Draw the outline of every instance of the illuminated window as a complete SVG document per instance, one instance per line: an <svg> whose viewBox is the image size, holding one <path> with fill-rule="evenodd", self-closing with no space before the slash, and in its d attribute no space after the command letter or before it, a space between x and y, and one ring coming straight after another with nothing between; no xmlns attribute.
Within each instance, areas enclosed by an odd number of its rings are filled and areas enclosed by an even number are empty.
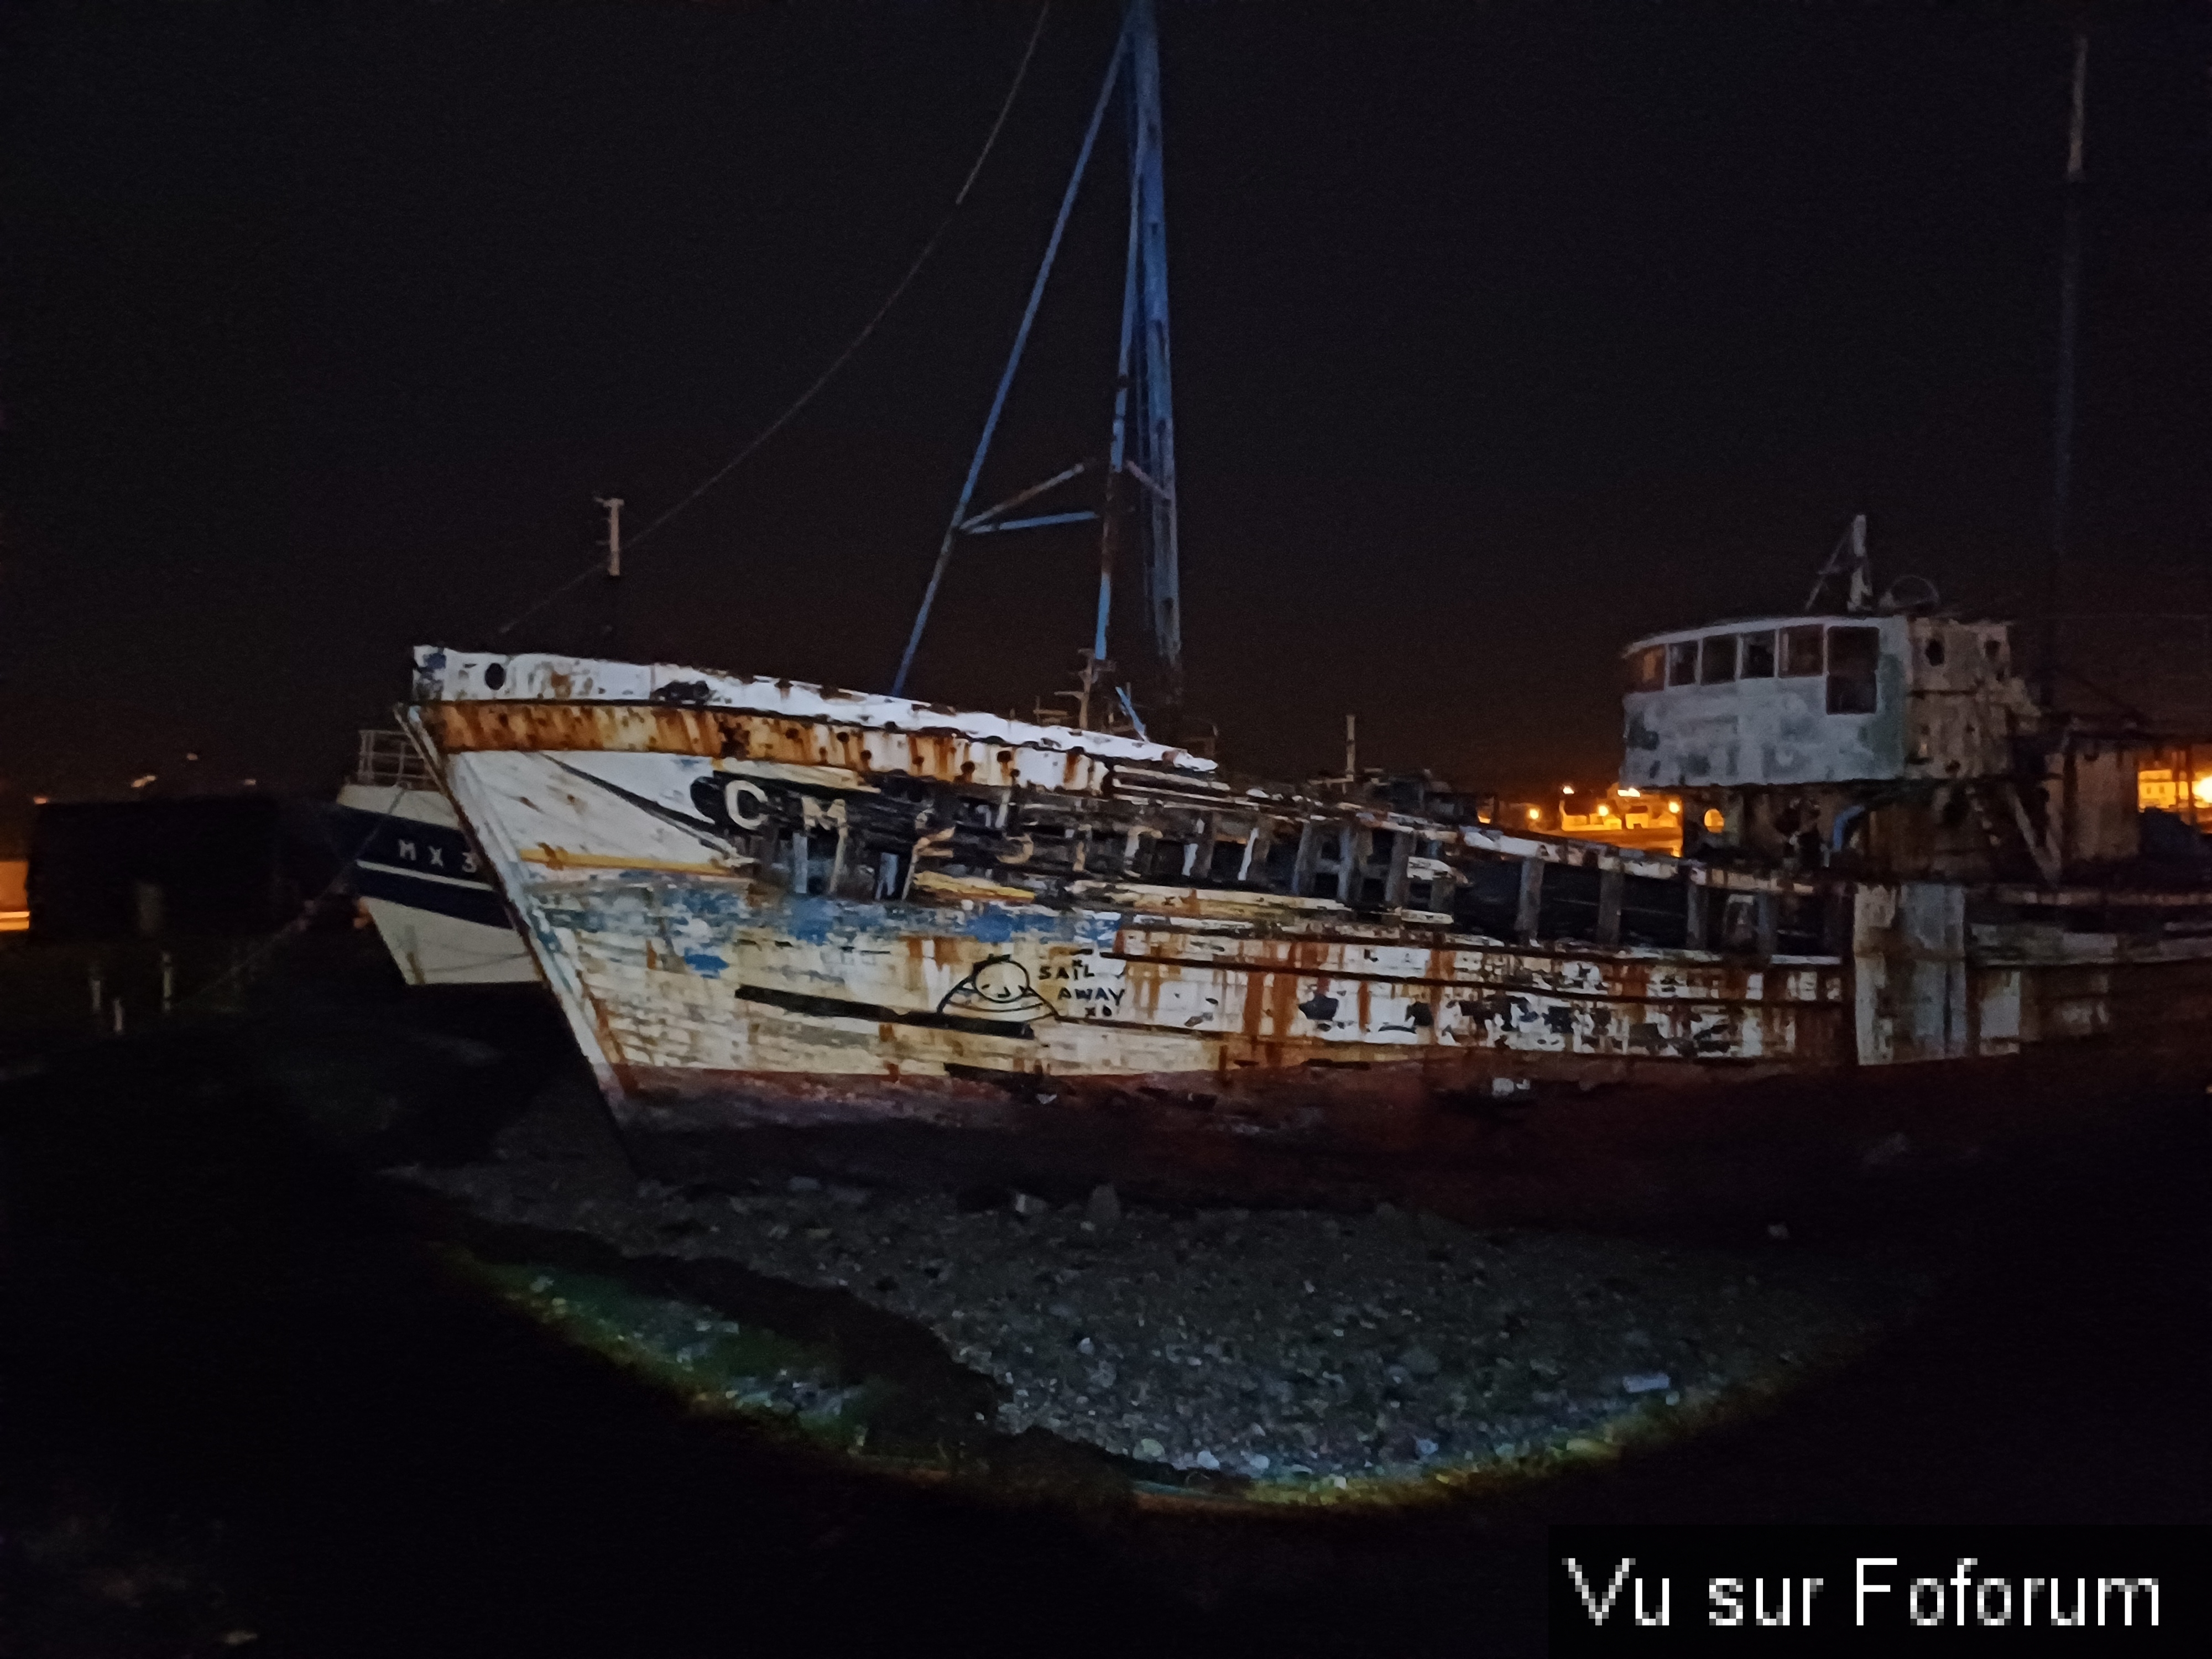
<svg viewBox="0 0 2212 1659"><path fill-rule="evenodd" d="M1783 673L1784 677L1797 678L1817 676L1824 672L1823 629L1818 625L1788 628L1783 630Z"/></svg>
<svg viewBox="0 0 2212 1659"><path fill-rule="evenodd" d="M1828 629L1827 651L1826 711L1830 714L1864 714L1875 712L1877 705L1876 671L1879 659L1879 629L1869 627L1839 627Z"/></svg>
<svg viewBox="0 0 2212 1659"><path fill-rule="evenodd" d="M1717 806L1705 810L1702 820L1705 830L1717 832L1722 830L1725 826L1726 820L1723 813Z"/></svg>
<svg viewBox="0 0 2212 1659"><path fill-rule="evenodd" d="M1772 678L1776 671L1775 635L1770 630L1741 635L1741 653L1739 677L1745 679Z"/></svg>
<svg viewBox="0 0 2212 1659"><path fill-rule="evenodd" d="M1698 658L1698 642L1693 640L1675 642L1667 647L1668 654L1668 682L1671 687L1694 684L1696 680Z"/></svg>
<svg viewBox="0 0 2212 1659"><path fill-rule="evenodd" d="M2172 811L2180 804L2181 782L2179 774L2170 769L2144 769L2137 772L2138 809L2153 808Z"/></svg>
<svg viewBox="0 0 2212 1659"><path fill-rule="evenodd" d="M1650 691L1663 689L1666 684L1666 652L1664 647L1654 646L1634 652L1630 659L1632 690Z"/></svg>
<svg viewBox="0 0 2212 1659"><path fill-rule="evenodd" d="M1707 636L1702 642L1699 678L1701 684L1710 684L1730 683L1736 678L1737 641L1734 635Z"/></svg>

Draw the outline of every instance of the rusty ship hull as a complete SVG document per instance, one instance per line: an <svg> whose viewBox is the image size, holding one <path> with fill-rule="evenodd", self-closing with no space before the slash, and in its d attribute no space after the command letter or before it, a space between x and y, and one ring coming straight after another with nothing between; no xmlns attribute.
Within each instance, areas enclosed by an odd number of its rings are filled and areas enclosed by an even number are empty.
<svg viewBox="0 0 2212 1659"><path fill-rule="evenodd" d="M2211 894L1938 882L1852 881L1729 867L1357 802L1231 787L1204 760L1142 741L689 669L422 651L409 726L504 899L641 1165L690 1176L761 1164L896 1181L988 1181L1068 1189L1104 1180L1162 1194L1328 1202L1393 1197L1469 1218L1631 1220L1714 1211L2112 1127L2123 1103L2198 1094L2212 1070Z"/></svg>

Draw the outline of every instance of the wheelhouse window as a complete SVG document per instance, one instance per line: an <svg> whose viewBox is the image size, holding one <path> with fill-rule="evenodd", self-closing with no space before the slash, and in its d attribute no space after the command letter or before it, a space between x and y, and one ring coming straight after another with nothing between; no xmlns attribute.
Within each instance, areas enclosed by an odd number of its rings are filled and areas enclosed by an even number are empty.
<svg viewBox="0 0 2212 1659"><path fill-rule="evenodd" d="M1824 629L1818 625L1790 627L1783 630L1783 676L1791 678L1818 677L1825 672Z"/></svg>
<svg viewBox="0 0 2212 1659"><path fill-rule="evenodd" d="M1668 683L1671 687L1696 684L1698 676L1698 641L1691 640L1674 642L1668 646Z"/></svg>
<svg viewBox="0 0 2212 1659"><path fill-rule="evenodd" d="M1741 636L1739 678L1747 679L1773 678L1776 670L1775 635L1770 630L1746 634Z"/></svg>
<svg viewBox="0 0 2212 1659"><path fill-rule="evenodd" d="M1729 684L1736 678L1737 656L1737 638L1732 635L1709 635L1702 641L1699 678L1701 684Z"/></svg>
<svg viewBox="0 0 2212 1659"><path fill-rule="evenodd" d="M1878 700L1876 671L1879 659L1879 629L1869 627L1838 627L1827 629L1826 710L1831 714L1863 714L1875 712Z"/></svg>
<svg viewBox="0 0 2212 1659"><path fill-rule="evenodd" d="M1651 691L1663 689L1666 684L1666 652L1664 647L1653 645L1632 653L1630 659L1631 687L1635 691Z"/></svg>

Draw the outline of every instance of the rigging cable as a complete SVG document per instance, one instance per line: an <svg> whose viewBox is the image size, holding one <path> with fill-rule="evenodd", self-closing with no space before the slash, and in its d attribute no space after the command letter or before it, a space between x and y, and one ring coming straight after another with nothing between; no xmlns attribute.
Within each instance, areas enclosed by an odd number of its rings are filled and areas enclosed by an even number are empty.
<svg viewBox="0 0 2212 1659"><path fill-rule="evenodd" d="M860 349L923 269L966 201L1006 121L1025 77L1049 13L1050 0L1043 3L1002 104L982 145L951 204L905 272L859 332L791 404L702 482L626 540L632 550L726 478L800 413ZM596 558L497 629L494 636L500 639L604 568L604 560Z"/></svg>

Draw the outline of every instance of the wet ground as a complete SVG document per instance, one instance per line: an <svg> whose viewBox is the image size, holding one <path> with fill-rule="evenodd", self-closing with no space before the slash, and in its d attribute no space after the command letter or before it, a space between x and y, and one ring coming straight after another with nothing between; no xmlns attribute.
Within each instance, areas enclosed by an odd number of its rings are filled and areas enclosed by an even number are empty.
<svg viewBox="0 0 2212 1659"><path fill-rule="evenodd" d="M1097 1243L1075 1209L1020 1218L1002 1203L760 1188L671 1194L571 1161L611 1211L589 1223L530 1185L562 1161L544 1113L563 1058L527 1021L438 1033L364 993L94 1043L18 1042L0 1058L5 1309L0 1309L0 1650L27 1654L726 1654L779 1640L830 1650L945 1637L987 1650L1534 1652L1542 1645L1541 1528L1552 1520L2203 1520L2209 1517L2207 1125L2186 1122L2156 1155L1885 1233L1637 1244L1443 1233L1412 1217L1121 1216ZM1445 1492L1430 1466L1670 1411L1664 1399L1781 1367L1801 1380L1692 1434L1522 1463L1516 1477ZM1334 1471L1437 1497L1419 1503L1253 1503L1253 1486L1320 1484ZM1180 1255L1206 1264L1205 1329L1151 1342ZM1117 1402L1122 1370L1165 1389L1171 1347L1200 1384L1188 1417ZM1917 1272L1933 1286L1917 1314L1869 1342L1855 1322ZM1778 1332L1832 1322L1856 1355L1788 1368ZM1729 1279L1771 1298L1752 1319L1721 1316ZM1389 1294L1327 1281L1326 1250ZM1334 1442L1353 1396L1374 1407L1361 1434ZM1669 1387L1630 1396L1624 1381L1664 1373ZM1261 1317L1296 1283L1295 1320Z"/></svg>

